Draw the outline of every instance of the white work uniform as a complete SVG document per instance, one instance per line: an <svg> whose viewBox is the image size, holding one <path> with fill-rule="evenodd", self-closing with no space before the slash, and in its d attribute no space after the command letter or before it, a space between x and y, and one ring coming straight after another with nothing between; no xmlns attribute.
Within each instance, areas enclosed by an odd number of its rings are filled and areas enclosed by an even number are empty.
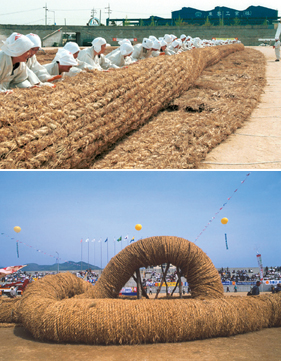
<svg viewBox="0 0 281 361"><path fill-rule="evenodd" d="M18 87L19 88L26 88L31 86L31 84L28 80L28 75L27 68L25 63L21 62L18 67L14 71L13 68L12 57L6 54L2 51L0 51L0 91L3 92L7 91L9 89Z"/></svg>
<svg viewBox="0 0 281 361"><path fill-rule="evenodd" d="M138 44L134 45L134 50L131 56L134 62L135 61L142 59L145 59L151 57L151 50L146 50L148 49L143 48L142 44Z"/></svg>
<svg viewBox="0 0 281 361"><path fill-rule="evenodd" d="M152 57L158 57L160 55L160 51L156 50L158 51L152 51L151 54Z"/></svg>
<svg viewBox="0 0 281 361"><path fill-rule="evenodd" d="M99 55L94 55L94 47L89 47L91 48L84 49L80 51L78 55L78 59L89 64L95 69L102 71L102 70L106 70L112 68L117 68L117 66L113 65L108 58L106 58L104 54Z"/></svg>
<svg viewBox="0 0 281 361"><path fill-rule="evenodd" d="M32 57L27 60L26 64L29 69L34 73L41 82L46 82L49 78L50 80L51 76L43 65L40 64L37 60L36 55L33 55ZM30 75L29 78L31 77Z"/></svg>
<svg viewBox="0 0 281 361"><path fill-rule="evenodd" d="M112 52L106 55L109 55L108 57L106 56L106 58L110 60L110 62L120 68L128 65L132 63L132 61L131 56L123 57L125 56L121 54L120 47L119 50L116 49Z"/></svg>
<svg viewBox="0 0 281 361"><path fill-rule="evenodd" d="M66 77L65 76L71 77L76 75L82 71L83 70L79 69L78 68L73 66L70 70L69 72L64 72L60 74L59 73L59 66L57 62L51 62L53 63L45 64L43 65L51 76L62 75L62 77Z"/></svg>
<svg viewBox="0 0 281 361"><path fill-rule="evenodd" d="M280 60L280 41L278 40L279 41L275 41L274 47L275 45L275 51L276 59Z"/></svg>

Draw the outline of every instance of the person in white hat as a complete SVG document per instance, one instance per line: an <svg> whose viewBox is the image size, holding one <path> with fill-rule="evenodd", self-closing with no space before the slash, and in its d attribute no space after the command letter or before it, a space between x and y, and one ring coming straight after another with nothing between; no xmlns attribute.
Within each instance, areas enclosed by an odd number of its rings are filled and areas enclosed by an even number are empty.
<svg viewBox="0 0 281 361"><path fill-rule="evenodd" d="M141 44L137 44L134 46L134 50L132 56L133 61L137 61L143 59L145 59L151 57L151 55L153 44L152 40L151 40L147 38L143 38L143 40Z"/></svg>
<svg viewBox="0 0 281 361"><path fill-rule="evenodd" d="M120 46L125 43L132 45L131 41L128 39L125 38L120 40L119 39L118 44L121 45L106 55L105 56L106 58L110 58L114 54L120 51Z"/></svg>
<svg viewBox="0 0 281 361"><path fill-rule="evenodd" d="M187 43L186 42L187 36L184 34L183 33L180 37L181 42L182 40L181 50L183 51L187 51L188 49Z"/></svg>
<svg viewBox="0 0 281 361"><path fill-rule="evenodd" d="M181 49L182 41L179 39L175 39L172 43L168 48L169 50L175 52L173 53L178 54L182 52Z"/></svg>
<svg viewBox="0 0 281 361"><path fill-rule="evenodd" d="M46 82L52 78L52 77L48 72L45 67L38 62L36 57L36 53L40 50L41 46L41 41L40 37L36 34L31 33L26 35L31 41L33 43L33 47L30 50L30 55L31 55L28 59L26 63L27 66L30 71L28 71L29 76L28 79L32 85L37 85L41 83L42 82Z"/></svg>
<svg viewBox="0 0 281 361"><path fill-rule="evenodd" d="M78 59L85 62L89 64L94 68L101 71L103 70L107 70L111 68L116 68L118 67L113 64L106 58L104 54L107 44L105 39L101 37L97 37L99 38L95 38L92 42L92 47L81 50L78 55Z"/></svg>
<svg viewBox="0 0 281 361"><path fill-rule="evenodd" d="M87 63L78 59L79 52L81 51L79 45L75 42L68 42L64 45L63 49L67 50L67 51L71 52L74 58L77 61L78 65L74 67L82 70L85 69L89 69L91 70L96 68ZM71 69L71 70L72 72L74 68L73 66Z"/></svg>
<svg viewBox="0 0 281 361"><path fill-rule="evenodd" d="M169 34L165 34L164 37L165 42L166 41L168 47L171 43L172 43L173 39L171 35Z"/></svg>
<svg viewBox="0 0 281 361"><path fill-rule="evenodd" d="M58 50L54 60L53 62L48 64L44 64L45 69L46 68L50 75L55 76L60 76L60 78L64 76L72 76L77 74L75 73L73 74L69 73L71 68L78 65L77 61L73 57L72 53L62 48Z"/></svg>
<svg viewBox="0 0 281 361"><path fill-rule="evenodd" d="M280 42L279 38L275 38L275 42L273 47L275 50L276 60L274 61L279 62L280 60Z"/></svg>
<svg viewBox="0 0 281 361"><path fill-rule="evenodd" d="M151 51L152 51L151 53L152 57L157 57L161 54L162 56L160 49L161 51L161 45L159 40L157 39L153 41L153 43Z"/></svg>
<svg viewBox="0 0 281 361"><path fill-rule="evenodd" d="M118 48L117 52L116 50L111 53L107 54L109 55L108 59L110 60L112 64L114 64L120 68L131 64L132 62L131 56L133 52L134 49L131 43L125 42Z"/></svg>
<svg viewBox="0 0 281 361"><path fill-rule="evenodd" d="M161 48L160 49L160 54L166 55L171 56L169 55L174 55L174 52L173 52L169 50L168 50L167 46L168 46L167 42L163 39L165 38L159 38Z"/></svg>
<svg viewBox="0 0 281 361"><path fill-rule="evenodd" d="M2 41L3 45L1 46L0 57L0 91L5 92L9 89L18 87L23 88L31 87L32 85L28 80L28 73L26 63L27 60L30 56L30 50L33 46L33 43L25 36L21 34L13 32L5 41Z"/></svg>

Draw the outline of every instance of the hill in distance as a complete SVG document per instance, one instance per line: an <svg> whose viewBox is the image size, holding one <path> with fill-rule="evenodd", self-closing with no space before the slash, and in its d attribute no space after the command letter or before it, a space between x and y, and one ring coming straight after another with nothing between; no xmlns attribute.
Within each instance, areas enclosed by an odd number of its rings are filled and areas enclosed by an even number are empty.
<svg viewBox="0 0 281 361"><path fill-rule="evenodd" d="M52 272L53 271L57 271L58 267L57 263L56 263L52 265L39 265L35 263L29 263L31 264L27 264L27 266L22 269L22 271L31 272L37 271L40 272L44 272L48 271ZM59 264L59 270L62 271L72 271L81 270L81 262L68 261L70 262L68 262L63 263ZM82 262L82 270L84 271L89 268L92 270L100 270L100 268L96 266L89 264L85 262Z"/></svg>

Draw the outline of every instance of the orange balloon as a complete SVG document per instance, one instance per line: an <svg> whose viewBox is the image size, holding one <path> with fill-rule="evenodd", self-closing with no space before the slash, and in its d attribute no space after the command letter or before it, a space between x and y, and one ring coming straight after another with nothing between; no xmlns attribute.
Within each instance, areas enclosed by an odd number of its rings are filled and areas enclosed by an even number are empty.
<svg viewBox="0 0 281 361"><path fill-rule="evenodd" d="M228 223L228 218L225 217L221 219L221 223L224 224L224 225Z"/></svg>
<svg viewBox="0 0 281 361"><path fill-rule="evenodd" d="M18 233L21 231L21 227L17 226L15 226L14 229L15 232Z"/></svg>
<svg viewBox="0 0 281 361"><path fill-rule="evenodd" d="M138 232L139 231L142 229L142 225L140 224L136 224L135 228Z"/></svg>

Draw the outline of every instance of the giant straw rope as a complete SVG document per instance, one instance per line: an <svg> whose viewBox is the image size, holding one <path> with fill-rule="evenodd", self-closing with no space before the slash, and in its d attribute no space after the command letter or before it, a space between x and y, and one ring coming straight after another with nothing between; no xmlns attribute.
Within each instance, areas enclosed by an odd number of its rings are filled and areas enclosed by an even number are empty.
<svg viewBox="0 0 281 361"><path fill-rule="evenodd" d="M45 88L27 89L15 89L13 93L8 95L0 94L0 168L18 169L23 168L32 169L69 168L89 168L96 156L107 150L126 134L148 122L150 118L166 107L172 100L180 95L189 88L200 75L205 68L218 62L223 58L234 52L244 50L243 44L233 44L192 50L173 56L163 56L143 60L128 67L108 72L90 71L65 80L57 84L55 89Z"/></svg>
<svg viewBox="0 0 281 361"><path fill-rule="evenodd" d="M47 276L39 281L30 284L20 299L8 301L0 301L0 322L20 322L37 340L95 344L128 344L162 342L176 342L222 336L228 336L262 329L266 327L281 326L281 294L250 297L224 297L219 275L209 258L195 244L181 238L164 236L148 238L131 244L110 260L95 287L69 273ZM144 299L143 300L115 298L120 289L138 267L165 263L177 265L189 282L192 298Z"/></svg>

